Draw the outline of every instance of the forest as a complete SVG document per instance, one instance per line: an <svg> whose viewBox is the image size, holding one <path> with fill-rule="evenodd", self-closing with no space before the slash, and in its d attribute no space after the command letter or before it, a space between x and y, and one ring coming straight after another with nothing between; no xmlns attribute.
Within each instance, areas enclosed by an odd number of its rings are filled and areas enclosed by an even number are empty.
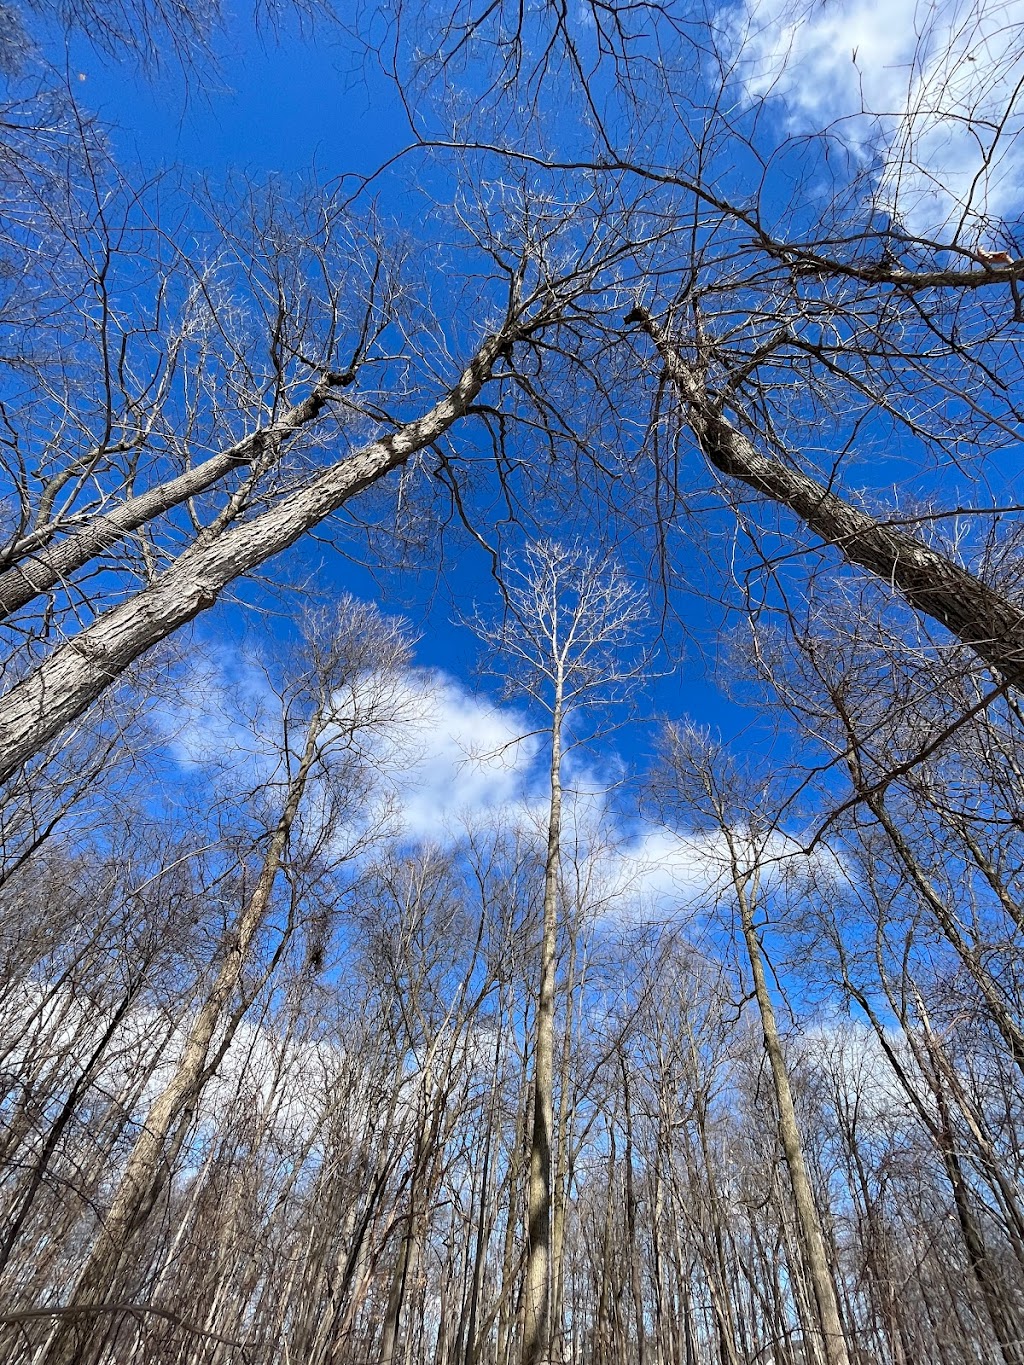
<svg viewBox="0 0 1024 1365"><path fill-rule="evenodd" d="M272 0L249 11L175 0L0 0L0 1365L1024 1365L1024 389L1024 0Z"/></svg>

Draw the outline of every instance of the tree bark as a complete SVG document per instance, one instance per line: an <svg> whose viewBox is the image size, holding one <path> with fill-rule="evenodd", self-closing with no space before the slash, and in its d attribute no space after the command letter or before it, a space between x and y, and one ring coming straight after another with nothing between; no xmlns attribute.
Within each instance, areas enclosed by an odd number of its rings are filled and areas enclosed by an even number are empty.
<svg viewBox="0 0 1024 1365"><path fill-rule="evenodd" d="M813 1293L821 1335L820 1350L826 1365L850 1365L846 1342L824 1240L804 1159L801 1137L773 1005L765 976L762 954L746 879L734 869L734 883L762 1027L765 1051L771 1068L781 1140L791 1184L802 1255Z"/></svg>
<svg viewBox="0 0 1024 1365"><path fill-rule="evenodd" d="M808 476L757 450L729 421L714 398L706 393L698 373L682 356L678 348L644 308L636 308L625 320L639 325L654 341L669 377L688 411L688 422L707 460L715 469L789 509L817 535L851 562L869 571L900 593L909 606L934 620L975 651L978 656L1016 689L1024 691L1024 609L962 566L905 531L889 527Z"/></svg>
<svg viewBox="0 0 1024 1365"><path fill-rule="evenodd" d="M217 978L192 1025L174 1073L152 1105L130 1155L110 1207L102 1221L98 1236L74 1289L69 1307L95 1307L107 1301L135 1233L152 1207L166 1178L165 1143L177 1118L195 1102L209 1071L207 1063L212 1040L240 979L252 944L267 916L274 886L311 770L318 756L324 715L319 711L311 723L304 751L265 856L256 888L235 924ZM44 1358L46 1365L65 1365L90 1359L82 1349L73 1330L56 1329Z"/></svg>
<svg viewBox="0 0 1024 1365"><path fill-rule="evenodd" d="M961 932L955 910L947 904L920 863L903 831L892 817L886 804L885 793L872 786L863 770L861 759L861 738L837 689L831 689L831 700L842 723L849 743L847 763L853 787L885 833L893 850L915 891L934 916L941 930L977 987L998 1031L1020 1073L1024 1077L1024 1032L1010 1010L986 964L989 953L970 944Z"/></svg>
<svg viewBox="0 0 1024 1365"><path fill-rule="evenodd" d="M535 1030L535 1061L533 1123L530 1152L524 1334L521 1359L523 1365L547 1365L550 1353L551 1315L551 1209L554 1049L554 1019L562 792L561 777L564 679L560 667L556 674L551 734L550 799L546 850L539 994Z"/></svg>
<svg viewBox="0 0 1024 1365"><path fill-rule="evenodd" d="M635 1189L634 1168L634 1145L629 1071L624 1050L619 1057L620 1069L622 1077L625 1131L625 1150L624 1154L627 1240L626 1252L629 1261L630 1283L637 1335L636 1344L636 1365L648 1365L646 1319L645 1319L640 1250L637 1222L638 1201Z"/></svg>
<svg viewBox="0 0 1024 1365"><path fill-rule="evenodd" d="M151 586L106 612L67 644L59 648L0 702L0 783L10 777L74 720L143 653L216 603L224 587L284 550L346 502L405 463L415 453L437 440L467 411L487 380L509 337L501 332L486 338L451 390L427 413L330 468L272 508L248 521L231 527L207 543L201 538L180 555Z"/></svg>
<svg viewBox="0 0 1024 1365"><path fill-rule="evenodd" d="M355 375L329 372L320 380L309 395L278 418L200 464L128 500L112 512L92 517L55 545L50 542L60 531L60 525L40 528L0 554L0 620L11 615L36 597L61 583L96 556L105 553L148 522L210 489L235 469L259 464L268 454L276 454L283 443L320 417L334 390L352 383Z"/></svg>

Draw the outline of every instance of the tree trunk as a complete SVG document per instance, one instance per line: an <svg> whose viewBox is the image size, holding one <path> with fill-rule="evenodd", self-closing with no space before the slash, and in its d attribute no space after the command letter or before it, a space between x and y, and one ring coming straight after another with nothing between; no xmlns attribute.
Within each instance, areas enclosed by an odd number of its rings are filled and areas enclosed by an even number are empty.
<svg viewBox="0 0 1024 1365"><path fill-rule="evenodd" d="M912 608L932 618L975 651L980 658L1017 689L1024 690L1024 609L951 559L906 532L885 525L808 476L760 452L729 421L714 398L705 392L699 373L681 355L679 349L645 309L636 308L625 321L637 324L652 338L678 394L688 408L687 420L707 460L719 471L789 509L826 543L894 588Z"/></svg>
<svg viewBox="0 0 1024 1365"><path fill-rule="evenodd" d="M393 1274L385 1316L378 1365L394 1365L401 1317L410 1270L414 1271L417 1257L416 1241L417 1217L415 1200L417 1196L415 1176L410 1188L410 1206Z"/></svg>
<svg viewBox="0 0 1024 1365"><path fill-rule="evenodd" d="M265 856L256 888L237 920L217 978L190 1029L176 1071L152 1105L127 1162L111 1204L71 1298L70 1307L102 1305L113 1288L134 1235L150 1211L166 1179L165 1144L174 1123L196 1100L208 1073L207 1061L213 1037L239 982L248 954L269 910L274 886L312 766L318 757L323 718L319 711L310 724L305 750ZM88 1360L72 1325L68 1330L56 1329L45 1357L46 1365L61 1365Z"/></svg>
<svg viewBox="0 0 1024 1365"><path fill-rule="evenodd" d="M638 1202L635 1190L633 1130L629 1074L625 1053L621 1052L619 1057L623 1086L625 1133L625 1150L624 1155L627 1235L626 1253L629 1259L630 1281L637 1335L636 1344L636 1365L648 1365L646 1323L644 1307L640 1248L637 1227L637 1208Z"/></svg>
<svg viewBox="0 0 1024 1365"><path fill-rule="evenodd" d="M933 914L937 923L978 989L995 1025L1020 1073L1024 1077L1024 1032L1009 1009L987 965L988 952L972 947L965 939L959 927L956 913L945 901L921 865L903 832L889 812L883 791L873 787L864 773L861 762L860 737L840 696L833 689L831 698L849 741L847 763L853 787L884 831L895 854L920 898Z"/></svg>
<svg viewBox="0 0 1024 1365"><path fill-rule="evenodd" d="M492 1084L486 1118L487 1124L481 1161L481 1180L478 1215L469 1302L464 1354L461 1365L476 1365L479 1307L487 1249L487 1231L490 1218L489 1200L492 1169L492 1147L498 1121L498 1089L501 1072L501 1046L503 1030L500 1024L495 1030L495 1046Z"/></svg>
<svg viewBox="0 0 1024 1365"><path fill-rule="evenodd" d="M128 500L114 511L92 518L54 546L50 543L60 526L43 526L20 540L0 560L0 620L12 614L40 594L67 581L70 575L147 523L208 490L236 469L263 465L269 457L276 458L282 444L302 428L315 422L328 404L332 391L353 382L355 375L326 373L308 396L274 421L186 472Z"/></svg>
<svg viewBox="0 0 1024 1365"><path fill-rule="evenodd" d="M147 588L103 614L67 644L59 648L0 702L0 783L46 747L143 653L216 603L224 587L287 548L350 499L401 466L416 452L434 443L465 413L489 378L493 365L510 338L502 332L486 339L451 390L425 414L327 470L266 511L205 541L202 535Z"/></svg>
<svg viewBox="0 0 1024 1365"><path fill-rule="evenodd" d="M555 1134L552 1187L551 1268L551 1303L550 1316L553 1351L557 1345L562 1355L563 1320L565 1240L570 1186L573 1174L570 1168L571 1132L574 1123L577 1100L575 1088L571 1083L574 1017L573 999L577 988L577 938L573 931L568 946L568 962L563 984L564 1012L565 1017L559 1067L559 1104Z"/></svg>
<svg viewBox="0 0 1024 1365"><path fill-rule="evenodd" d="M530 1152L524 1334L521 1360L523 1365L547 1365L550 1353L551 1206L555 991L562 789L561 784L561 739L564 681L560 669L556 677L551 735L550 796L545 871L539 993L535 1029L535 1060L533 1122Z"/></svg>
<svg viewBox="0 0 1024 1365"><path fill-rule="evenodd" d="M804 1159L798 1123L773 1005L768 987L746 879L734 870L734 883L762 1027L765 1051L771 1067L781 1140L791 1184L802 1256L813 1293L821 1335L821 1351L826 1365L850 1365L846 1342L824 1240Z"/></svg>

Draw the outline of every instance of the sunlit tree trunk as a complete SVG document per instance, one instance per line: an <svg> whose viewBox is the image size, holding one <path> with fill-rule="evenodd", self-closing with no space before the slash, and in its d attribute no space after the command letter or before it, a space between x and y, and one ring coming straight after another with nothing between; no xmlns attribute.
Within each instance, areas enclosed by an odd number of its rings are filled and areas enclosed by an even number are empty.
<svg viewBox="0 0 1024 1365"><path fill-rule="evenodd" d="M526 1263L523 1297L522 1365L548 1365L552 1347L552 1235L554 1043L561 859L563 728L569 710L578 715L585 701L596 704L603 689L624 687L638 675L640 664L624 665L618 656L644 613L640 598L615 563L580 548L545 542L530 547L509 569L508 614L498 628L477 621L479 635L506 660L508 670L529 697L548 714L545 732L550 737L548 806L544 859L544 889L537 980L527 1206Z"/></svg>
<svg viewBox="0 0 1024 1365"><path fill-rule="evenodd" d="M751 899L749 878L738 873L734 856L733 880L763 1034L764 1044L772 1075L780 1137L790 1178L802 1256L813 1293L821 1340L817 1344L826 1365L849 1365L849 1356L825 1243L804 1158L802 1141L773 1004L764 969L762 953ZM731 844L733 836L730 831L727 835Z"/></svg>
<svg viewBox="0 0 1024 1365"><path fill-rule="evenodd" d="M148 1111L140 1134L130 1154L87 1261L75 1287L70 1306L102 1304L116 1283L133 1237L150 1212L167 1177L166 1146L170 1131L185 1110L191 1109L208 1074L207 1066L211 1043L239 984L254 942L269 913L275 884L310 773L319 753L324 714L320 710L310 723L303 755L289 787L283 809L269 842L255 889L236 921L215 981L191 1025L174 1073ZM57 1326L45 1357L47 1365L82 1362L89 1358L73 1322Z"/></svg>
<svg viewBox="0 0 1024 1365"><path fill-rule="evenodd" d="M629 1264L630 1284L636 1329L636 1365L647 1365L648 1355L642 1279L642 1261L638 1233L637 1200L634 1165L635 1154L629 1070L624 1050L619 1057L623 1088L625 1151L624 1149L627 1241L626 1252Z"/></svg>
<svg viewBox="0 0 1024 1365"><path fill-rule="evenodd" d="M576 1039L576 1015L574 1004L578 983L578 951L577 934L570 931L567 963L564 975L563 996L565 1003L559 1073L559 1104L555 1121L556 1145L552 1183L551 1324L553 1353L557 1350L562 1354L565 1245L571 1179L572 1133L577 1101L576 1087L573 1083L574 1043Z"/></svg>
<svg viewBox="0 0 1024 1365"><path fill-rule="evenodd" d="M644 308L636 308L625 320L650 335L686 410L686 419L709 463L720 472L790 510L822 540L902 594L910 606L939 623L966 644L1015 688L1024 690L1024 612L1018 602L993 588L950 558L902 530L883 524L811 477L758 450L726 416L721 405L705 389L699 370L687 360L666 330Z"/></svg>
<svg viewBox="0 0 1024 1365"><path fill-rule="evenodd" d="M524 1059L516 1121L509 1153L506 1180L506 1217L501 1266L500 1292L497 1319L495 1360L498 1365L508 1365L513 1358L514 1342L514 1326L517 1316L516 1294L519 1286L522 1262L517 1254L517 1228L528 1198L529 1178L527 1140L531 1114L530 1094L532 1087L529 1082Z"/></svg>
<svg viewBox="0 0 1024 1365"><path fill-rule="evenodd" d="M542 935L540 949L538 1001L535 1022L533 1097L533 1117L530 1146L527 1210L527 1253L524 1292L525 1306L522 1365L546 1365L550 1355L551 1309L551 1208L555 1004L562 797L562 733L565 677L560 667L555 672L550 734L549 805L546 845Z"/></svg>
<svg viewBox="0 0 1024 1365"><path fill-rule="evenodd" d="M487 337L450 391L422 416L330 468L268 510L206 539L202 535L142 592L101 614L69 643L60 647L0 701L0 783L40 752L142 654L216 603L225 586L283 551L345 503L404 464L413 454L437 441L466 412L489 379L495 362L511 338L503 334Z"/></svg>

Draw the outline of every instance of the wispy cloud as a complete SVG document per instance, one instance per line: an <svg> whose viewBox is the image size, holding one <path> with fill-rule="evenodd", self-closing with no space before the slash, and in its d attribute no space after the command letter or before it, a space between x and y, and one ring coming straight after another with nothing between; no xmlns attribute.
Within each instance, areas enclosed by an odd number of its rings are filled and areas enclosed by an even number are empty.
<svg viewBox="0 0 1024 1365"><path fill-rule="evenodd" d="M393 823L409 841L443 845L456 836L461 823L529 801L542 745L529 718L513 707L497 705L441 672L407 668L393 681L389 709L394 719L364 736L361 751L379 770L392 807ZM186 781L194 782L199 772L225 794L255 788L280 776L281 704L256 660L212 654L190 671L176 697L164 699L150 718L167 755ZM338 712L343 717L359 709L359 688L356 684L337 697ZM302 731L294 727L289 737L293 749L302 743Z"/></svg>
<svg viewBox="0 0 1024 1365"><path fill-rule="evenodd" d="M878 161L877 200L916 232L964 236L968 245L976 244L987 223L1011 217L1024 198L1024 112L1020 92L1024 76L1024 0L821 0L811 5L785 0L744 0L730 13L727 26L737 76L749 98L769 97L781 102L794 132L831 129L865 160Z"/></svg>
<svg viewBox="0 0 1024 1365"><path fill-rule="evenodd" d="M453 837L461 821L481 818L527 800L541 746L527 717L513 708L499 706L463 687L457 680L440 673L413 670L406 679L416 719L403 736L403 758L392 760L392 784L396 795L401 828L408 839L442 845Z"/></svg>
<svg viewBox="0 0 1024 1365"><path fill-rule="evenodd" d="M280 763L281 722L280 699L275 695L267 675L256 660L240 653L210 648L187 668L175 693L168 692L149 712L149 722L167 755L189 781L200 774L218 790L254 789L271 780Z"/></svg>
<svg viewBox="0 0 1024 1365"><path fill-rule="evenodd" d="M730 903L734 897L731 859L727 839L723 833L687 830L677 832L640 824L618 849L611 873L617 885L619 913L667 921L705 915L722 902ZM850 887L850 876L840 856L822 844L808 854L799 839L780 830L764 838L757 853L760 894L770 893L784 883L798 886L812 881L818 888L832 887L839 895Z"/></svg>

